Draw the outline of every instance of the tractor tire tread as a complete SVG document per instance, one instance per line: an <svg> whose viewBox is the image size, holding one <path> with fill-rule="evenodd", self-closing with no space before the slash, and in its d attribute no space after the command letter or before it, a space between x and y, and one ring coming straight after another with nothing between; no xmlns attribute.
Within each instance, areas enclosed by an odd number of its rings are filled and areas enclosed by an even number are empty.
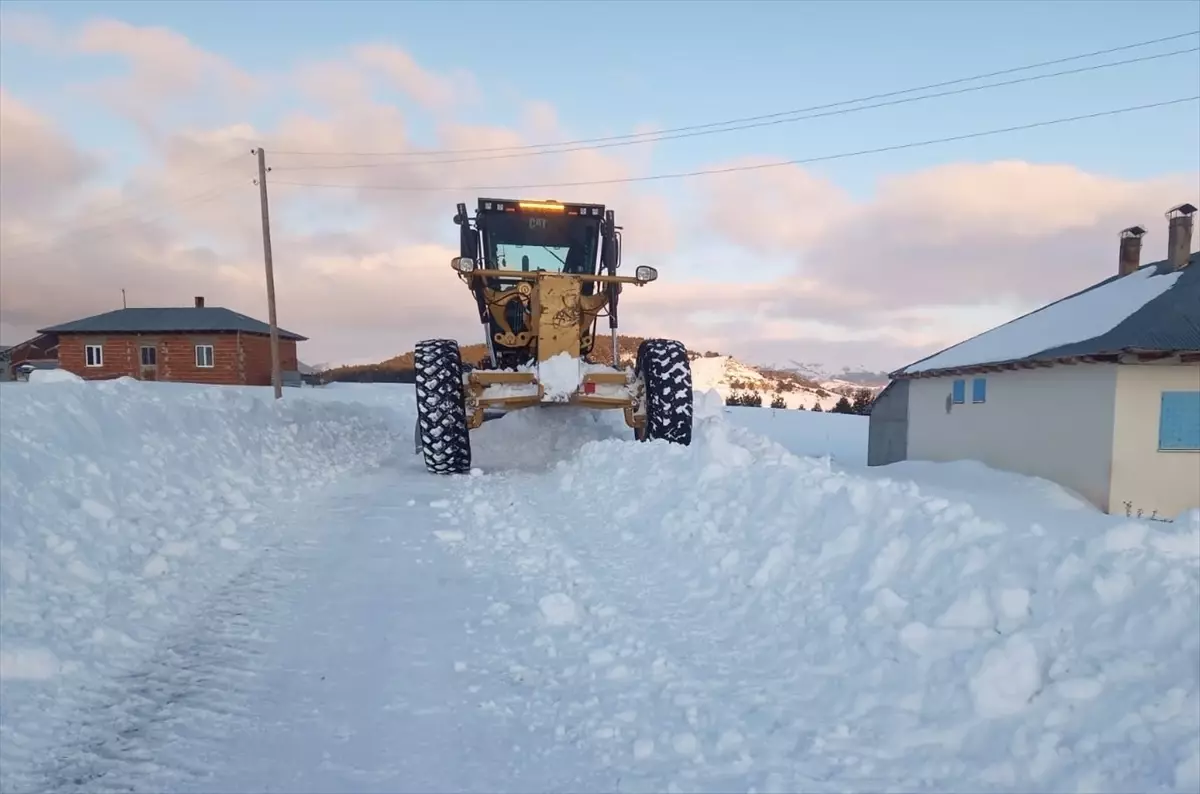
<svg viewBox="0 0 1200 794"><path fill-rule="evenodd" d="M662 440L686 446L691 444L694 408L692 373L686 347L678 341L663 339L646 339L639 345L635 367L644 381L646 408L646 422L644 440Z"/></svg>
<svg viewBox="0 0 1200 794"><path fill-rule="evenodd" d="M437 474L459 474L470 473L472 455L463 381L464 367L457 341L450 339L433 339L418 342L414 349L414 363L418 437L427 470Z"/></svg>

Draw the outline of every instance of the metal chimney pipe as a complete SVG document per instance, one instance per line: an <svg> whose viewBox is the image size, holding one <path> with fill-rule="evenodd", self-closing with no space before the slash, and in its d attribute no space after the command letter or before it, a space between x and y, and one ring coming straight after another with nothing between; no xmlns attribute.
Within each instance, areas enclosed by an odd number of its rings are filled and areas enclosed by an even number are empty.
<svg viewBox="0 0 1200 794"><path fill-rule="evenodd" d="M1197 211L1197 207L1191 204L1185 203L1172 208L1165 214L1168 220L1168 269L1172 271L1177 270L1186 266L1190 257L1193 226L1193 216Z"/></svg>
<svg viewBox="0 0 1200 794"><path fill-rule="evenodd" d="M194 304L196 308L203 308L205 305L205 300L203 296L196 296L194 300L196 304Z"/></svg>
<svg viewBox="0 0 1200 794"><path fill-rule="evenodd" d="M1133 226L1123 230L1120 235L1120 241L1118 275L1125 276L1136 271L1140 266L1140 256L1142 245L1142 237L1148 232L1145 228L1138 226Z"/></svg>

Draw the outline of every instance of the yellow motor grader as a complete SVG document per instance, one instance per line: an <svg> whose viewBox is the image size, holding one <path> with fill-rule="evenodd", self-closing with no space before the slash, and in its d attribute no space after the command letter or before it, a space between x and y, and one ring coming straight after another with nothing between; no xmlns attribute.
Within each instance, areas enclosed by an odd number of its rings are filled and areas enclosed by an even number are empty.
<svg viewBox="0 0 1200 794"><path fill-rule="evenodd" d="M647 339L640 344L632 368L620 365L617 335L619 298L624 284L642 286L657 279L656 268L639 265L632 276L619 275L622 229L615 225L614 212L598 204L481 198L473 219L462 202L453 219L460 229L460 254L450 262L475 299L487 346L487 357L473 367L462 360L458 342L447 338L419 341L414 352L417 417L415 444L430 472L442 474L468 473L472 459L470 430L509 411L534 407L559 406L621 410L636 439L691 444L693 397L690 362L685 347L675 340ZM612 367L592 360L599 317L608 317L612 346Z"/></svg>

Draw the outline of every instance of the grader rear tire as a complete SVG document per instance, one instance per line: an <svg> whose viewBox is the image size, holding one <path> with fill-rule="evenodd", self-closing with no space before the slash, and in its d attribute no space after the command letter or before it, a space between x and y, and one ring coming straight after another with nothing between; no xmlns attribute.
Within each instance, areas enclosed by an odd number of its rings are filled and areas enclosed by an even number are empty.
<svg viewBox="0 0 1200 794"><path fill-rule="evenodd" d="M417 439L428 471L439 474L461 474L470 472L472 456L463 382L463 365L457 342L452 339L423 340L415 346L414 360L417 413Z"/></svg>
<svg viewBox="0 0 1200 794"><path fill-rule="evenodd" d="M692 441L694 402L691 368L686 348L675 340L647 339L639 345L635 366L636 372L644 381L646 422L642 440L662 440L686 446Z"/></svg>

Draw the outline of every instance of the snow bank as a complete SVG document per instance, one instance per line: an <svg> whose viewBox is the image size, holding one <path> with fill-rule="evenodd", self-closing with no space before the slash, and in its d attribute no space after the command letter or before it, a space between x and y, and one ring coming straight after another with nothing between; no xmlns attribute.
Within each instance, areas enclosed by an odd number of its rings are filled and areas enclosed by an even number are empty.
<svg viewBox="0 0 1200 794"><path fill-rule="evenodd" d="M380 463L403 438L390 410L328 402L335 395L298 399L290 389L279 403L265 390L147 384L124 379L100 383L60 382L42 387L7 388L0 392L0 668L0 766L20 765L38 715L90 677L130 669L178 618L196 606L206 592L228 580L286 528L287 504L315 487Z"/></svg>
<svg viewBox="0 0 1200 794"><path fill-rule="evenodd" d="M28 382L34 384L65 383L82 383L84 380L77 375L67 370L61 369L53 369L43 370L37 369L29 373Z"/></svg>
<svg viewBox="0 0 1200 794"><path fill-rule="evenodd" d="M1027 478L1004 480L1004 498L974 500L955 495L962 478L939 491L911 480L840 470L825 460L802 457L717 415L700 420L692 447L628 443L616 429L606 439L595 429L538 475L515 472L458 480L462 500L445 506L445 520L462 528L451 547L470 566L497 567L522 578L525 585L481 619L509 624L521 644L481 661L483 674L514 681L511 699L490 704L520 725L557 713L556 735L600 753L600 762L620 770L621 790L1167 791L1194 792L1200 784L1200 510L1173 524L1104 517ZM514 414L489 426L492 442L518 444L530 428L513 424Z"/></svg>
<svg viewBox="0 0 1200 794"><path fill-rule="evenodd" d="M770 438L797 456L820 457L828 456L834 461L845 465L865 466L867 457L869 417L856 415L735 406L728 409L728 422Z"/></svg>

